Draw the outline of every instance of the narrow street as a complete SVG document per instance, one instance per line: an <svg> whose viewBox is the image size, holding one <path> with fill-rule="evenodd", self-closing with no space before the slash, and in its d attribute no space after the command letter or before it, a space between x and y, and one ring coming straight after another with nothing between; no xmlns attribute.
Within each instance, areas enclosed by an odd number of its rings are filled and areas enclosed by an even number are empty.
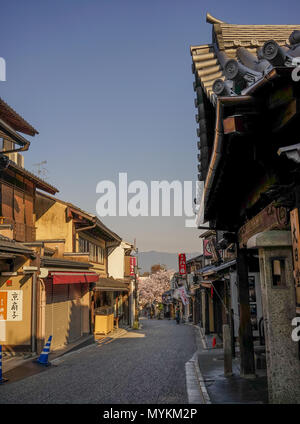
<svg viewBox="0 0 300 424"><path fill-rule="evenodd" d="M196 351L195 331L192 325L178 325L172 320L141 319L142 329L130 331L125 335L107 344L98 345L94 344L82 350L60 358L56 363L45 371L19 381L5 384L0 387L0 403L20 403L24 404L37 403L101 403L179 404L188 402L186 390L185 373L185 364Z"/></svg>

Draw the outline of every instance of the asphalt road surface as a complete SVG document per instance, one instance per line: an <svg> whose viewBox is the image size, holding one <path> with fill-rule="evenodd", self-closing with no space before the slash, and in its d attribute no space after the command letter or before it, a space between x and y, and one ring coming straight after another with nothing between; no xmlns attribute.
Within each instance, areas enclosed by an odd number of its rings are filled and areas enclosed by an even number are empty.
<svg viewBox="0 0 300 424"><path fill-rule="evenodd" d="M0 404L16 403L27 404L37 403L60 404L64 403L71 404L79 403L114 404L122 403L127 404L180 404L188 402L186 389L185 372L185 363L192 357L196 350L195 333L192 325L177 325L174 320L155 320L141 319L142 329L130 331L125 335L107 344L98 345L92 344L84 349L62 357L56 361L57 366L52 366L40 373L15 382L8 382L0 386Z"/></svg>

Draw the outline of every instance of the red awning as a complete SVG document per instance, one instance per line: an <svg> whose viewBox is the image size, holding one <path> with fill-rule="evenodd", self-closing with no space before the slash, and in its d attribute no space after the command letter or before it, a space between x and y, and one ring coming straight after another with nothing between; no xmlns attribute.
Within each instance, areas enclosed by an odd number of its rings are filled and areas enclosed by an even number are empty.
<svg viewBox="0 0 300 424"><path fill-rule="evenodd" d="M72 272L54 271L56 272L51 272L50 271L49 276L53 278L53 284L67 284L86 283L90 283L97 282L99 278L99 275L95 273L91 272Z"/></svg>

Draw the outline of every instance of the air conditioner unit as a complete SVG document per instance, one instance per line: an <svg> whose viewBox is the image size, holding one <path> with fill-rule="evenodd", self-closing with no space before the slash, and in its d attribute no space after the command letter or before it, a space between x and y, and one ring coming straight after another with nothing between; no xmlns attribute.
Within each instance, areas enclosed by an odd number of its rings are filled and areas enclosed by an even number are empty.
<svg viewBox="0 0 300 424"><path fill-rule="evenodd" d="M17 165L23 168L24 168L24 156L22 154L18 153L17 154Z"/></svg>
<svg viewBox="0 0 300 424"><path fill-rule="evenodd" d="M9 153L8 156L10 160L17 164L17 153Z"/></svg>
<svg viewBox="0 0 300 424"><path fill-rule="evenodd" d="M10 153L7 155L11 161L12 161L18 165L19 166L23 168L24 168L24 156L22 154L15 152L14 153Z"/></svg>

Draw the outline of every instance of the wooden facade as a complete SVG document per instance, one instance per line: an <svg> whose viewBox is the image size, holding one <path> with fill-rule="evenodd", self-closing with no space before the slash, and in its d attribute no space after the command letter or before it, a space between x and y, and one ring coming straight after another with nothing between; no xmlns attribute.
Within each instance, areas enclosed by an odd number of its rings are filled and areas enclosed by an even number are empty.
<svg viewBox="0 0 300 424"><path fill-rule="evenodd" d="M295 295L295 281L291 286L291 276L287 270L294 266L294 275L297 271L294 246L294 265L291 262L292 240L290 212L299 208L300 178L299 158L295 137L298 130L300 86L292 75L297 65L293 58L300 56L300 25L236 25L225 23L208 15L208 21L213 27L212 44L191 47L193 62L192 70L195 76L194 88L197 95L195 105L199 111L196 120L200 126L197 132L200 136L199 149L198 179L203 182L203 199L200 209L204 218L198 217L198 225L209 222L210 228L223 233L223 245L236 243L237 278L240 308L240 328L239 335L241 375L248 377L255 375L253 335L251 329L251 314L250 310L248 269L251 258L259 258L265 333L267 346L266 352L270 403L290 403L299 399L300 384L292 376L300 374L300 364L297 344L291 344L291 321L290 310L297 314L298 299ZM283 302L286 295L286 311L275 313L276 303ZM280 357L278 350L280 334L286 347ZM286 291L276 291L281 281L285 282ZM296 214L291 214L295 223Z"/></svg>

